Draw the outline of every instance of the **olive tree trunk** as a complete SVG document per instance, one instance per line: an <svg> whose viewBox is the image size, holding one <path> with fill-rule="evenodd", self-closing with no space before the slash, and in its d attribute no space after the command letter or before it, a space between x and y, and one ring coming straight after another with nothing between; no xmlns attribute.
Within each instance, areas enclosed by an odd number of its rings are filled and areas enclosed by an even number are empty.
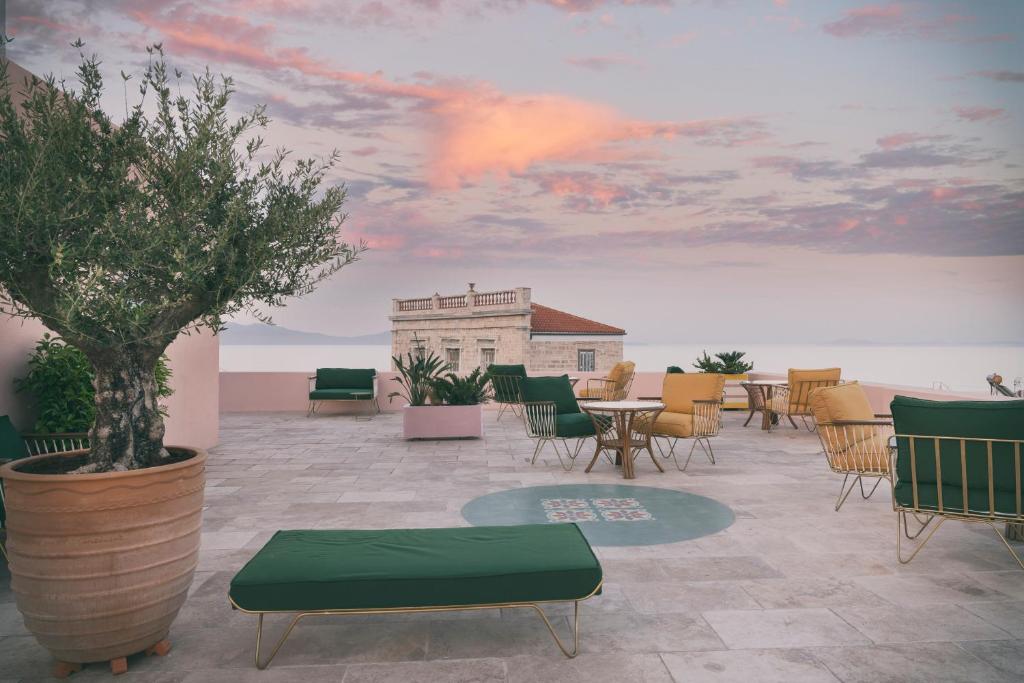
<svg viewBox="0 0 1024 683"><path fill-rule="evenodd" d="M95 372L95 421L90 434L91 450L89 470L100 471L137 469L157 465L167 454L163 447L164 424L158 403L157 384L154 373L156 361L161 352L150 349L136 350L123 348L114 352L107 350L90 356Z"/></svg>

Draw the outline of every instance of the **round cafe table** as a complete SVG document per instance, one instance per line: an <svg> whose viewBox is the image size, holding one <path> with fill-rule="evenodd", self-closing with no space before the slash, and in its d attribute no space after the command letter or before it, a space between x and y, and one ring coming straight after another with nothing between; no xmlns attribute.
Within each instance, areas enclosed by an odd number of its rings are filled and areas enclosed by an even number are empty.
<svg viewBox="0 0 1024 683"><path fill-rule="evenodd" d="M774 420L778 420L771 409L771 406L775 388L787 386L787 382L778 380L753 380L740 382L745 388L749 388L760 392L762 419L762 430L766 431L770 431ZM756 407L757 401L751 401L752 405Z"/></svg>
<svg viewBox="0 0 1024 683"><path fill-rule="evenodd" d="M623 401L582 402L579 407L592 418L595 428L597 444L594 455L584 472L589 473L603 451L616 451L616 464L621 464L623 477L627 479L635 479L634 456L641 450L646 450L659 471L665 471L655 457L651 445L651 432L655 419L665 408L665 404L657 401L646 401L627 400Z"/></svg>

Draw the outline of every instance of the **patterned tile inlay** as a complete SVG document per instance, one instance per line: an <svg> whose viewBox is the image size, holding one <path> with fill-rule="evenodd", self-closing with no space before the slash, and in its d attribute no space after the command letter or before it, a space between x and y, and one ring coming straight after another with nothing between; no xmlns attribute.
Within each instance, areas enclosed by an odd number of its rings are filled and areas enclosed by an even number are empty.
<svg viewBox="0 0 1024 683"><path fill-rule="evenodd" d="M626 521L648 521L656 519L640 503L636 498L560 499L541 499L541 505L549 522L589 522L598 521L599 517L592 508L596 508L605 521L619 522Z"/></svg>

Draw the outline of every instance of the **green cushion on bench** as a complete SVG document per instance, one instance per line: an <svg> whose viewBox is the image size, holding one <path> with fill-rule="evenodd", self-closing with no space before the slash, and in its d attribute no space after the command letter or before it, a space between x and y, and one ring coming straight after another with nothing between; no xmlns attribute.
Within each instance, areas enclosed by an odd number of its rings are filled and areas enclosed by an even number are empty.
<svg viewBox="0 0 1024 683"><path fill-rule="evenodd" d="M985 439L1024 440L1024 401L936 401L900 396L895 396L890 406L896 433L904 435L966 437ZM1016 491L1018 486L1024 487L1024 466L1018 481L1015 475L1016 468L1013 443L993 443L993 487L995 512L1016 515ZM987 513L990 509L988 490L988 458L985 442L967 441L965 446L969 510ZM952 512L962 512L963 484L959 440L941 439L939 449L943 488L943 509ZM934 441L930 439L915 439L915 457L919 504L932 510L937 507L937 476ZM909 439L897 437L897 445L895 498L901 506L912 507L913 503Z"/></svg>
<svg viewBox="0 0 1024 683"><path fill-rule="evenodd" d="M372 390L376 376L376 369L322 368L318 368L316 374L316 383L315 388L319 390L328 389L344 389L351 390L368 389Z"/></svg>
<svg viewBox="0 0 1024 683"><path fill-rule="evenodd" d="M232 579L229 595L240 608L253 612L330 610L457 606L549 601L569 601L588 597L602 584L602 568L576 524L542 524L537 525L395 530L280 530Z"/></svg>
<svg viewBox="0 0 1024 683"><path fill-rule="evenodd" d="M372 389L356 388L339 388L335 389L316 389L308 393L310 400L369 400L373 398Z"/></svg>

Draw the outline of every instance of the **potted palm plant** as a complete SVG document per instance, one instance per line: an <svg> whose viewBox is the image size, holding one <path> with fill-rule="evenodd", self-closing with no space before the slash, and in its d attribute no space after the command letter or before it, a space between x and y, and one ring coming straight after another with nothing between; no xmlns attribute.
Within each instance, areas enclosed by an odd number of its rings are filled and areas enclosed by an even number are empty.
<svg viewBox="0 0 1024 683"><path fill-rule="evenodd" d="M726 375L725 394L723 398L723 409L748 410L746 393L739 384L749 378L748 374L753 368L753 364L743 360L746 352L736 351L719 352L711 359L705 350L702 356L697 358L693 366L702 372L718 373Z"/></svg>
<svg viewBox="0 0 1024 683"><path fill-rule="evenodd" d="M482 438L482 405L488 398L488 377L478 368L464 378L447 371L450 367L434 354L430 353L419 357L408 354L406 361L399 357L393 358L398 374L397 380L401 387L400 391L389 393L390 400L399 397L405 399L407 403L403 410L403 435L405 439Z"/></svg>
<svg viewBox="0 0 1024 683"><path fill-rule="evenodd" d="M103 85L97 59L82 56L77 91L51 77L15 83L8 78L7 62L0 60L0 311L17 316L36 318L83 354L91 368L94 400L87 450L22 459L0 468L5 489L9 563L15 599L30 633L57 658L61 676L88 662L109 660L115 673L126 669L126 656L144 650L166 653L169 627L185 599L198 558L207 454L186 446L165 445L157 367L161 356L178 335L221 330L225 316L248 310L266 318L261 309L306 292L356 258L361 248L339 241L343 187L320 188L336 157L286 164L283 150L263 161L259 130L269 123L261 106L232 121L228 114L233 84L208 72L195 78L193 91L174 84L159 47L154 47L140 82L141 97L117 125L100 107Z"/></svg>

